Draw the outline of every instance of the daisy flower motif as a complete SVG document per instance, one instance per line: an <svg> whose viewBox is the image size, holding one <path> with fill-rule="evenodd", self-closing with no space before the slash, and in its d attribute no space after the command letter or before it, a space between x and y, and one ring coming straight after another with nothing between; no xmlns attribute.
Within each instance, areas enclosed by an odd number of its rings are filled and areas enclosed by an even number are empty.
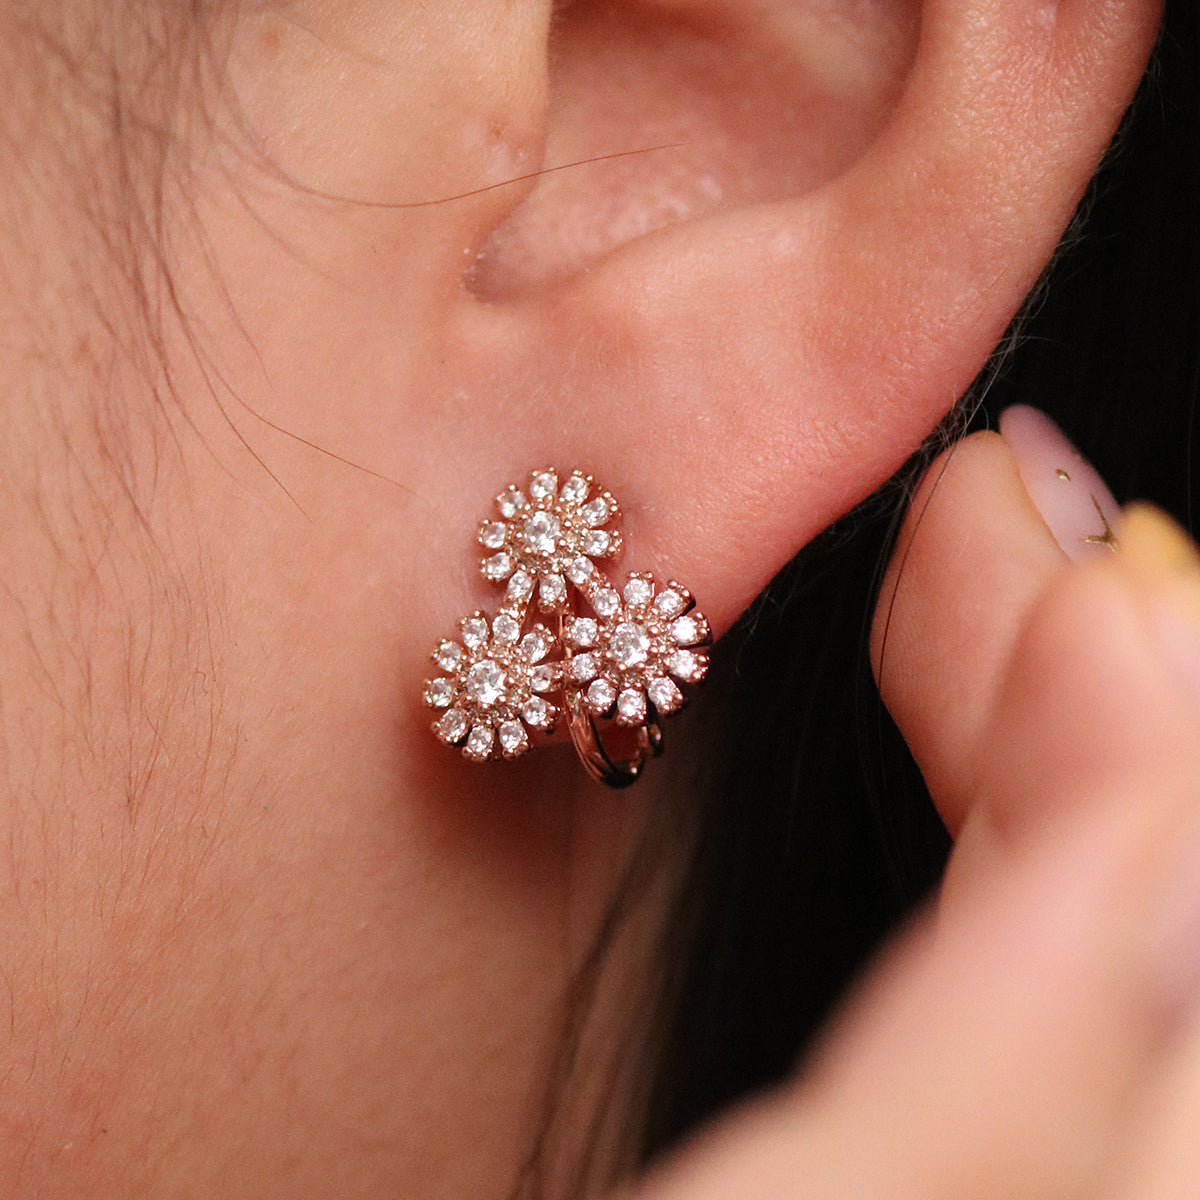
<svg viewBox="0 0 1200 1200"><path fill-rule="evenodd" d="M495 499L499 518L482 522L476 539L487 553L481 562L482 573L490 582L507 585L506 607L519 614L527 610L536 590L538 606L545 613L563 613L568 609L568 583L588 593L604 577L595 564L617 557L623 545L620 532L606 527L619 516L619 506L611 494L596 487L591 476L575 470L561 485L556 470L532 471L526 492L511 485Z"/></svg>
<svg viewBox="0 0 1200 1200"><path fill-rule="evenodd" d="M572 616L564 621L563 636L568 656L563 665L565 687L582 692L587 709L593 717L612 717L619 726L639 726L655 715L664 716L677 711L685 702L679 683L696 684L703 680L708 670L708 656L703 648L711 643L711 629L687 590L673 581L658 587L649 573L632 573L620 594L611 586L601 586L588 597L596 616Z"/></svg>
<svg viewBox="0 0 1200 1200"><path fill-rule="evenodd" d="M523 634L520 619L503 610L491 621L480 611L459 621L460 641L443 640L432 653L433 661L443 673L425 682L424 703L441 714L432 727L437 737L447 745L461 746L464 756L477 763L500 757L515 758L530 749L530 732L548 732L556 722L559 709L546 698L561 689L561 662L546 661L559 642L547 628L539 623Z"/></svg>

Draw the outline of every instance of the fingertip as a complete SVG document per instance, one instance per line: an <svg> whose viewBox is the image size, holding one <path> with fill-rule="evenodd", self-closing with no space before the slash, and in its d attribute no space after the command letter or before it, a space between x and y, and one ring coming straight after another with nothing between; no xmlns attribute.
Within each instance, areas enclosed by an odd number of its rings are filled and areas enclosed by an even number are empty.
<svg viewBox="0 0 1200 1200"><path fill-rule="evenodd" d="M1010 447L998 434L984 431L958 442L934 462L918 489L883 584L872 629L871 656L881 694L908 741L948 828L955 833L963 818L967 785L976 772L976 743L1026 616L1050 579L1067 561L1029 498Z"/></svg>

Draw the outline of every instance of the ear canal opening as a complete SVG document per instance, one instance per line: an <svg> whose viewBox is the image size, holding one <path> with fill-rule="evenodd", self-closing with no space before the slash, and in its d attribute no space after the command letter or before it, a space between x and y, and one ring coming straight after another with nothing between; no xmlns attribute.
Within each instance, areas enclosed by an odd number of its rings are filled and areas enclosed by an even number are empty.
<svg viewBox="0 0 1200 1200"><path fill-rule="evenodd" d="M561 6L552 22L549 46L549 126L543 172L526 200L497 227L483 245L467 282L481 298L499 300L546 288L571 278L629 241L671 225L748 205L797 196L828 182L854 163L886 123L915 56L920 20L920 0L814 0L786 5L778 0L600 0Z"/></svg>

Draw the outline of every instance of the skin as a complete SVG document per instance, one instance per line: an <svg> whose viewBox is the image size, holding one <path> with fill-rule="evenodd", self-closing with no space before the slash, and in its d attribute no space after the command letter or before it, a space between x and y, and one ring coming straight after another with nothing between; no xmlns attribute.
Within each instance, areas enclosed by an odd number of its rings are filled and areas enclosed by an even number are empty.
<svg viewBox="0 0 1200 1200"><path fill-rule="evenodd" d="M0 945L9 1034L0 1047L0 1190L11 1196L560 1196L603 1187L627 1165L660 945L720 696L669 731L672 756L618 802L597 792L563 748L481 771L434 742L418 700L431 646L492 595L474 573L471 534L495 492L537 464L585 465L622 499L631 561L689 584L720 634L802 544L901 464L971 380L1048 258L1138 82L1157 24L1150 0L930 0L908 3L515 5L509 0L353 3L257 3L147 20L140 7L0 3L0 56L11 100L1 117L0 355L0 787ZM1068 571L993 441L961 450L952 476L970 504L931 506L878 656L883 686L961 842L939 920L915 932L881 968L802 1082L645 1184L649 1196L850 1194L1059 1196L1157 1178L1169 1196L1194 1077L1180 1004L1164 1002L1155 901L1193 764L1187 709L1146 625L1170 569ZM594 988L575 1073L552 1089L576 986L621 883L651 854ZM987 532L997 592L953 565L971 530ZM1097 772L1054 774L1105 746ZM550 1132L535 1176L524 1172L540 1130ZM1008 752L1033 729L1043 733L1029 756Z"/></svg>

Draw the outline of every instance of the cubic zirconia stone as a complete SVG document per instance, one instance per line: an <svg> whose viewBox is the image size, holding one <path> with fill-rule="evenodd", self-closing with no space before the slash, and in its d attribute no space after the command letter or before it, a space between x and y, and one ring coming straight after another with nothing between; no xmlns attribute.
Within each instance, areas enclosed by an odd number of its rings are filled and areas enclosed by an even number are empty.
<svg viewBox="0 0 1200 1200"><path fill-rule="evenodd" d="M498 731L498 735L502 751L506 755L510 757L516 756L529 748L528 738L524 727L520 721L510 720L501 724Z"/></svg>
<svg viewBox="0 0 1200 1200"><path fill-rule="evenodd" d="M569 661L568 672L572 680L579 685L594 680L599 671L599 664L595 654L585 653L574 657Z"/></svg>
<svg viewBox="0 0 1200 1200"><path fill-rule="evenodd" d="M499 550L504 547L506 538L507 528L503 522L483 522L478 535L478 542L487 549Z"/></svg>
<svg viewBox="0 0 1200 1200"><path fill-rule="evenodd" d="M538 512L525 522L523 532L524 543L531 553L539 555L551 555L556 548L561 531L560 522L551 512Z"/></svg>
<svg viewBox="0 0 1200 1200"><path fill-rule="evenodd" d="M679 615L685 607L685 599L676 591L669 589L659 593L654 602L654 609L659 616L668 620Z"/></svg>
<svg viewBox="0 0 1200 1200"><path fill-rule="evenodd" d="M530 663L540 662L549 652L553 645L553 636L545 627L537 626L522 638L520 645L520 651L525 660Z"/></svg>
<svg viewBox="0 0 1200 1200"><path fill-rule="evenodd" d="M456 744L466 735L469 725L467 718L461 710L455 708L447 711L435 725L435 732L442 741L448 744Z"/></svg>
<svg viewBox="0 0 1200 1200"><path fill-rule="evenodd" d="M504 670L494 660L485 659L474 664L467 673L465 687L468 696L478 704L484 707L490 707L503 697L506 682Z"/></svg>
<svg viewBox="0 0 1200 1200"><path fill-rule="evenodd" d="M464 654L462 647L456 643L444 640L436 649L434 655L434 660L441 669L448 672L454 672L461 662Z"/></svg>
<svg viewBox="0 0 1200 1200"><path fill-rule="evenodd" d="M575 648L589 648L595 645L598 638L599 630L597 621L592 618L576 618L570 622L567 628L567 639Z"/></svg>
<svg viewBox="0 0 1200 1200"><path fill-rule="evenodd" d="M425 701L428 706L435 708L447 708L453 700L454 692L454 687L451 680L444 678L440 678L427 681L425 689Z"/></svg>
<svg viewBox="0 0 1200 1200"><path fill-rule="evenodd" d="M589 530L585 535L583 541L583 549L586 554L597 557L602 557L608 553L612 540L610 534L603 530Z"/></svg>
<svg viewBox="0 0 1200 1200"><path fill-rule="evenodd" d="M671 636L679 646L690 646L702 641L706 632L701 620L694 615L686 615L674 621L670 628Z"/></svg>
<svg viewBox="0 0 1200 1200"><path fill-rule="evenodd" d="M510 576L515 565L511 556L506 552L500 552L484 561L483 570L486 577L493 582L502 582Z"/></svg>
<svg viewBox="0 0 1200 1200"><path fill-rule="evenodd" d="M600 678L591 683L586 692L587 705L594 714L600 716L607 715L616 701L617 692L613 684L608 679Z"/></svg>
<svg viewBox="0 0 1200 1200"><path fill-rule="evenodd" d="M557 674L553 666L544 664L534 668L530 674L529 680L531 690L540 693L554 690L557 684Z"/></svg>
<svg viewBox="0 0 1200 1200"><path fill-rule="evenodd" d="M522 717L531 728L540 729L547 729L552 722L555 709L539 696L532 696L527 700L522 709Z"/></svg>
<svg viewBox="0 0 1200 1200"><path fill-rule="evenodd" d="M630 670L643 664L647 661L650 644L650 639L644 627L634 622L622 622L616 626L609 640L609 649L616 664L623 669Z"/></svg>
<svg viewBox="0 0 1200 1200"><path fill-rule="evenodd" d="M647 578L635 577L628 580L625 586L623 594L628 605L635 607L648 605L653 597L653 583Z"/></svg>
<svg viewBox="0 0 1200 1200"><path fill-rule="evenodd" d="M465 643L469 648L474 649L486 643L489 631L486 620L480 616L473 616L462 620L461 627L462 636Z"/></svg>
<svg viewBox="0 0 1200 1200"><path fill-rule="evenodd" d="M578 586L583 586L593 574L595 569L589 558L580 555L568 567L567 574L572 583Z"/></svg>
<svg viewBox="0 0 1200 1200"><path fill-rule="evenodd" d="M565 581L561 575L547 575L541 577L539 587L539 603L542 608L551 610L559 608L565 602L567 593Z"/></svg>
<svg viewBox="0 0 1200 1200"><path fill-rule="evenodd" d="M493 620L493 631L494 641L501 645L514 645L520 636L520 623L507 613L501 613Z"/></svg>
<svg viewBox="0 0 1200 1200"><path fill-rule="evenodd" d="M522 570L517 570L508 581L507 596L514 601L520 603L527 602L533 592L534 586L534 580L529 574Z"/></svg>
<svg viewBox="0 0 1200 1200"><path fill-rule="evenodd" d="M628 688L622 691L618 697L616 719L619 725L639 725L645 721L647 710L645 694L638 689Z"/></svg>
<svg viewBox="0 0 1200 1200"><path fill-rule="evenodd" d="M673 681L665 677L659 677L650 681L647 687L647 695L659 714L666 715L672 713L678 709L683 703L683 696L679 689Z"/></svg>
<svg viewBox="0 0 1200 1200"><path fill-rule="evenodd" d="M564 484L560 493L560 497L563 501L575 505L581 504L586 500L589 490L589 486L587 478L577 472L572 474Z"/></svg>
<svg viewBox="0 0 1200 1200"><path fill-rule="evenodd" d="M557 490L557 475L552 471L544 471L533 476L530 486L530 495L536 500L542 501L554 498Z"/></svg>
<svg viewBox="0 0 1200 1200"><path fill-rule="evenodd" d="M581 510L584 521L591 527L596 527L605 523L609 518L611 511L610 504L606 497L600 496L587 503Z"/></svg>
<svg viewBox="0 0 1200 1200"><path fill-rule="evenodd" d="M481 725L476 725L471 730L464 747L464 754L473 761L482 762L489 758L495 741L495 731L491 726Z"/></svg>
<svg viewBox="0 0 1200 1200"><path fill-rule="evenodd" d="M510 487L498 497L496 502L501 515L507 519L512 519L526 506L527 501L524 495L514 487Z"/></svg>
<svg viewBox="0 0 1200 1200"><path fill-rule="evenodd" d="M611 617L620 609L620 597L615 590L607 588L598 592L592 600L595 611L602 617Z"/></svg>
<svg viewBox="0 0 1200 1200"><path fill-rule="evenodd" d="M690 683L698 683L703 679L707 669L707 660L704 656L688 650L680 650L671 655L667 660L668 670L680 680Z"/></svg>

